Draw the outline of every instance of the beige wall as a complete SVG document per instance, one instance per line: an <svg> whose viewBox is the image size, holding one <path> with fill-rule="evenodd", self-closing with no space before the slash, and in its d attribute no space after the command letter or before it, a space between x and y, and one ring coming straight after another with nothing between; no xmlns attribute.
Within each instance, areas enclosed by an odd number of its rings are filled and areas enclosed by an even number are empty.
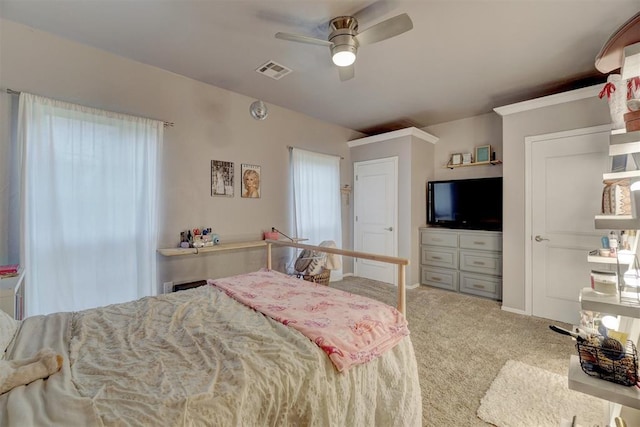
<svg viewBox="0 0 640 427"><path fill-rule="evenodd" d="M298 113L271 105L268 120L256 121L249 117L248 108L253 99L47 34L9 21L0 20L0 88L20 90L99 108L176 122L175 127L166 130L163 162L160 243L163 247L176 245L180 230L209 225L227 241L261 238L261 232L273 226L289 232L288 185L288 145L342 156L342 184L352 184L352 161L399 155L401 164L400 189L401 205L399 223L400 227L399 256L409 257L412 265L407 283L418 283L417 228L425 224L424 183L431 179L452 179L504 175L504 280L503 306L524 311L524 137L609 123L607 104L596 98L499 117L493 113L428 127L423 130L440 138L435 147L423 141L413 142L408 140L349 150L345 142L362 136L354 131L324 123ZM262 250L169 259L159 257L161 281L177 281L234 274L261 266L265 257ZM234 161L238 169L243 162L262 165L262 199L210 197L209 163L211 159ZM16 230L8 227L9 199L16 196L10 189L11 151L9 129L16 98L3 93L0 98L0 263L14 261L9 242L17 238ZM472 151L476 145L491 144L503 166L480 166L450 170L444 167L452 153ZM343 197L343 241L345 247L351 247L351 208ZM288 258L281 254L280 265ZM347 261L345 271L353 271Z"/></svg>
<svg viewBox="0 0 640 427"><path fill-rule="evenodd" d="M503 116L503 150L504 154L503 181L504 206L503 213L503 307L518 311L525 311L525 245L527 237L525 233L525 152L524 137L606 124L610 122L610 118L607 103L595 97Z"/></svg>
<svg viewBox="0 0 640 427"><path fill-rule="evenodd" d="M501 117L494 112L486 114L472 117L431 126L424 128L425 131L440 138L435 146L434 163L434 180L445 180L502 176L502 165L493 166L487 165L450 169L445 167L453 153L475 153L475 147L483 145L491 145L492 149L496 154L496 159L503 159L502 124Z"/></svg>
<svg viewBox="0 0 640 427"><path fill-rule="evenodd" d="M288 145L342 156L341 184L352 184L352 167L346 142L362 135L351 130L322 122L293 111L269 105L269 117L262 122L250 118L248 107L254 99L120 57L8 21L0 20L0 63L1 89L9 88L103 109L175 122L175 127L165 129L162 171L159 242L161 247L177 246L180 231L190 228L209 226L222 237L223 241L261 239L263 231L273 226L290 233L288 161ZM192 257L159 258L160 282L171 280L177 281L229 275L263 266L264 250L250 251ZM262 166L261 199L241 199L239 180L235 182L236 197L210 197L210 162L214 159L234 162L238 176L241 162ZM9 188L8 178L10 139L8 135L11 107L18 99L3 92L0 96L0 181L0 262L9 258L7 223ZM351 246L349 210L343 215L344 247ZM265 78L265 84L279 84L275 82ZM347 263L345 271L352 271Z"/></svg>

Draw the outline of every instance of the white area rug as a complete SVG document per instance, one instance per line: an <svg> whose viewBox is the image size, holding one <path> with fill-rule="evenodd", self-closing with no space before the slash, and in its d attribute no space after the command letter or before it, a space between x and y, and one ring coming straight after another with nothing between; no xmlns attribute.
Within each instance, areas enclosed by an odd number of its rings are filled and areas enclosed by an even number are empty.
<svg viewBox="0 0 640 427"><path fill-rule="evenodd" d="M500 427L521 427L530 426L541 427L545 426L556 427L560 425L561 420L572 420L573 416L577 415L577 423L582 426L603 425L605 402L600 399L568 389L566 376L560 375L510 359L499 372L485 395L482 399L477 414L482 420Z"/></svg>

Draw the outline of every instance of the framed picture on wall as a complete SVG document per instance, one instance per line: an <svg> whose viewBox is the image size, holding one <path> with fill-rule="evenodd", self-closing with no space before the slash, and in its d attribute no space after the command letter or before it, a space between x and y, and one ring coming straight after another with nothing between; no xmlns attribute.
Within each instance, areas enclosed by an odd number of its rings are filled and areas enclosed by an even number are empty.
<svg viewBox="0 0 640 427"><path fill-rule="evenodd" d="M476 163L486 163L490 161L491 153L491 146L489 145L483 145L485 146L480 146L476 147L475 152Z"/></svg>
<svg viewBox="0 0 640 427"><path fill-rule="evenodd" d="M213 160L211 162L211 196L219 196L234 197L234 163L225 161Z"/></svg>
<svg viewBox="0 0 640 427"><path fill-rule="evenodd" d="M242 179L241 190L241 198L260 198L260 189L261 171L261 167L257 165L243 164L241 166Z"/></svg>

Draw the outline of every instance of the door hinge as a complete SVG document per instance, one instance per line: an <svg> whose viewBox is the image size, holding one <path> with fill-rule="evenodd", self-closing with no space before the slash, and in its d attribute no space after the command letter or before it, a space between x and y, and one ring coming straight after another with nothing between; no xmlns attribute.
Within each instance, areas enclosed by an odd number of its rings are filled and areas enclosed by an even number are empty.
<svg viewBox="0 0 640 427"><path fill-rule="evenodd" d="M358 219L358 216L355 216L355 220L357 223Z"/></svg>
<svg viewBox="0 0 640 427"><path fill-rule="evenodd" d="M358 175L356 175L355 180L358 181Z"/></svg>

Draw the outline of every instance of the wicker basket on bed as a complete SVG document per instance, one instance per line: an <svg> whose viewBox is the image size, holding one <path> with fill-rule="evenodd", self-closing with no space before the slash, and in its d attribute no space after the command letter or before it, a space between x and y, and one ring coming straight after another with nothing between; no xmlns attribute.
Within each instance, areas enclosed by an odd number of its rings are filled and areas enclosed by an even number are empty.
<svg viewBox="0 0 640 427"><path fill-rule="evenodd" d="M324 268L323 267L320 273L314 275L298 274L297 277L301 278L308 281L316 283L316 284L328 286L329 285L330 277L331 270Z"/></svg>

